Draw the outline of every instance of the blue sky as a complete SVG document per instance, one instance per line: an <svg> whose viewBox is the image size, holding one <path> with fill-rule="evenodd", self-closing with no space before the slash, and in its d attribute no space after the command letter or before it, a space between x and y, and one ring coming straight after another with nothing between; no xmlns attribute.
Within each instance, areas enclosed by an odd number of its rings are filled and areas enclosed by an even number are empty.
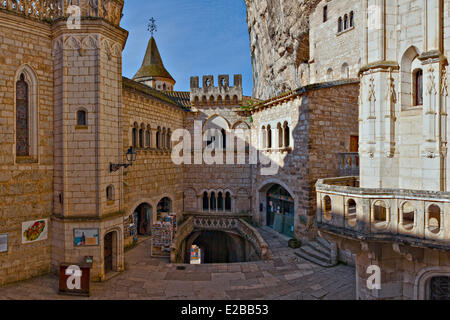
<svg viewBox="0 0 450 320"><path fill-rule="evenodd" d="M246 21L246 9L244 0L126 0L121 26L130 32L123 56L123 75L132 78L141 65L142 61L150 35L147 29L148 20L153 16L157 21L158 31L155 35L156 42L166 68L176 81L175 90L182 91L190 91L190 76L214 75L216 86L218 74L230 74L231 83L233 74L243 74L244 95L251 95L253 85L248 31Z"/></svg>

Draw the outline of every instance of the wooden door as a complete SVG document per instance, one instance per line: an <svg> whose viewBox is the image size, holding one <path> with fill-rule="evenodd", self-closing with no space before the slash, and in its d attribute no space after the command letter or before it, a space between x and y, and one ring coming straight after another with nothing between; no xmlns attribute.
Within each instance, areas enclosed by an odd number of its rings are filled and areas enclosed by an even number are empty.
<svg viewBox="0 0 450 320"><path fill-rule="evenodd" d="M104 257L105 273L112 271L113 267L113 233L109 233L105 235L104 242Z"/></svg>
<svg viewBox="0 0 450 320"><path fill-rule="evenodd" d="M358 153L359 151L359 136L351 136L350 139L350 152L353 153Z"/></svg>

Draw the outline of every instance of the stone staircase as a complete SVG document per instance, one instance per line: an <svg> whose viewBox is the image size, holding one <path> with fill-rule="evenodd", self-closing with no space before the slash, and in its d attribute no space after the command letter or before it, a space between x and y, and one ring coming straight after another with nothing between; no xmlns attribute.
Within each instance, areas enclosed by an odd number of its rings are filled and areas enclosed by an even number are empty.
<svg viewBox="0 0 450 320"><path fill-rule="evenodd" d="M322 238L318 237L317 239L311 241L295 251L295 254L300 257L323 267L327 267L327 268L335 266L338 264L338 252L336 244L333 244Z"/></svg>

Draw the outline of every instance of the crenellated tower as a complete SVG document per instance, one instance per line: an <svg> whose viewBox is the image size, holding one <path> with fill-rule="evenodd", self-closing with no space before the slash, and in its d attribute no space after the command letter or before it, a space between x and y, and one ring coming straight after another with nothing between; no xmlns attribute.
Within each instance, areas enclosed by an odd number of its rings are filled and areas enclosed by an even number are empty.
<svg viewBox="0 0 450 320"><path fill-rule="evenodd" d="M190 86L191 86L190 95L191 103L196 106L203 105L203 106L210 105L238 105L243 101L242 74L234 75L234 81L233 86L230 86L230 79L229 75L218 75L218 86L215 86L214 77L213 75L203 76L202 81L202 87L199 86L199 77L191 77Z"/></svg>

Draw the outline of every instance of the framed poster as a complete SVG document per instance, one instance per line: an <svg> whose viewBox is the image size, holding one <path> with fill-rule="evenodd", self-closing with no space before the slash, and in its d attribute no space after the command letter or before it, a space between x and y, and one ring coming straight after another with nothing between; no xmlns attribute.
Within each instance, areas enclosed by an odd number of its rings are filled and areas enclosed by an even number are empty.
<svg viewBox="0 0 450 320"><path fill-rule="evenodd" d="M74 229L74 246L77 247L94 246L98 246L99 244L99 229Z"/></svg>
<svg viewBox="0 0 450 320"><path fill-rule="evenodd" d="M8 234L0 234L0 253L8 252Z"/></svg>
<svg viewBox="0 0 450 320"><path fill-rule="evenodd" d="M48 219L43 219L39 220L31 221L22 223L22 244L26 244L44 240L48 239Z"/></svg>

